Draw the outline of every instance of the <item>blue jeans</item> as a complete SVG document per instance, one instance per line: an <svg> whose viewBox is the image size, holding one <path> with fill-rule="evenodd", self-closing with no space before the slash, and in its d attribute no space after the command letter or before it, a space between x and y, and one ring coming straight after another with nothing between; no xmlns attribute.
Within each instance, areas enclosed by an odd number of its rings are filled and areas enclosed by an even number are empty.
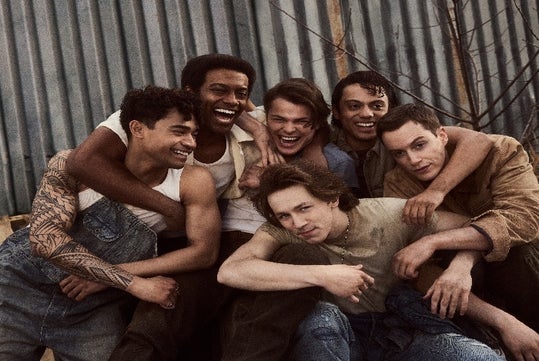
<svg viewBox="0 0 539 361"><path fill-rule="evenodd" d="M368 360L409 361L420 360L447 361L464 360L491 361L505 360L504 356L499 354L488 346L474 339L464 336L459 328L449 320L442 320L437 316L430 313L419 293L408 288L399 288L388 296L386 303L388 311L383 313L366 313L355 315L342 313L337 306L326 302L320 302L312 313L298 328L293 356L293 360Z"/></svg>
<svg viewBox="0 0 539 361"><path fill-rule="evenodd" d="M57 360L106 360L124 331L130 315L128 311L132 305L133 297L122 291L112 288L92 295L80 302L74 301L63 294L57 283L68 275L44 259L32 255L28 236L30 228L24 228L12 234L0 247L0 359L4 361L17 360L39 360L45 347L51 348ZM155 255L156 243L156 234L124 207L107 199L101 199L79 215L70 233L75 240L89 249L92 253L113 264L121 263L150 258Z"/></svg>

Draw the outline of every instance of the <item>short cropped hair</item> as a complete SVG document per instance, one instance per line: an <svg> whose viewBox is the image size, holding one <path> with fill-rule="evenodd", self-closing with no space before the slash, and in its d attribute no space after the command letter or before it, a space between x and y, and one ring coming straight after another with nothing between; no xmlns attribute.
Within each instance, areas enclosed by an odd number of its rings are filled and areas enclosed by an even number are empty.
<svg viewBox="0 0 539 361"><path fill-rule="evenodd" d="M256 72L250 63L245 60L235 56L224 54L206 54L190 59L183 68L181 76L181 86L183 89L188 88L193 91L198 92L206 80L206 76L209 71L217 69L224 69L236 71L245 74L248 78L248 92L250 93L255 82L256 78Z"/></svg>
<svg viewBox="0 0 539 361"><path fill-rule="evenodd" d="M407 104L401 105L392 109L377 122L376 131L377 135L380 140L384 132L388 132L396 130L403 126L406 122L411 121L420 124L427 130L431 131L435 136L441 125L439 119L431 109L423 105L411 103Z"/></svg>
<svg viewBox="0 0 539 361"><path fill-rule="evenodd" d="M257 191L250 197L257 210L270 222L274 225L281 227L281 226L268 202L268 197L275 192L297 185L304 186L309 193L318 199L329 202L339 199L338 207L344 211L349 211L357 205L359 201L340 177L327 169L304 160L300 160L289 163L274 164L267 167L260 177L260 184Z"/></svg>
<svg viewBox="0 0 539 361"><path fill-rule="evenodd" d="M328 125L328 117L331 111L320 90L314 83L302 78L292 78L280 82L267 91L264 96L263 103L266 113L269 113L273 101L279 97L294 104L306 106L311 112L312 117L310 127L318 129Z"/></svg>
<svg viewBox="0 0 539 361"><path fill-rule="evenodd" d="M340 80L334 88L332 95L332 107L337 108L338 109L340 101L342 97L344 89L348 86L354 84L358 84L363 88L368 90L373 95L377 94L381 97L386 94L388 100L388 108L390 109L399 105L399 100L390 82L384 77L378 73L373 71L358 71L348 75L344 78ZM340 128L342 127L340 120L333 117L331 123Z"/></svg>
<svg viewBox="0 0 539 361"><path fill-rule="evenodd" d="M130 138L131 134L129 124L133 120L137 120L145 124L148 128L153 129L157 121L164 118L171 112L175 110L182 114L186 121L193 119L197 122L200 117L200 101L197 95L190 91L181 90L176 88L165 88L150 85L140 89L133 89L127 92L123 99L121 106L120 121L123 128Z"/></svg>

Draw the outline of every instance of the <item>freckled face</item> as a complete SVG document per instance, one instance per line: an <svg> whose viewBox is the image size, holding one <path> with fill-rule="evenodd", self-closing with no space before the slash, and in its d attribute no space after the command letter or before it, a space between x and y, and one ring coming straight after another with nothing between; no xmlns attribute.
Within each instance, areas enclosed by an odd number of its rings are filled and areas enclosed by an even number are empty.
<svg viewBox="0 0 539 361"><path fill-rule="evenodd" d="M288 188L272 193L268 198L268 202L280 224L286 229L295 234L306 242L312 244L319 244L327 239L331 239L341 234L344 229L339 229L337 223L334 210L338 207L338 202L326 202L315 197L308 192L304 186L299 185L295 185Z"/></svg>
<svg viewBox="0 0 539 361"><path fill-rule="evenodd" d="M441 171L445 166L447 156L445 147L447 143L448 139L447 135L443 127L439 128L435 134L428 130L418 123L410 120L398 129L390 132L384 132L382 136L382 140L384 144L394 158L397 164L407 172L421 181L429 182L433 180Z"/></svg>

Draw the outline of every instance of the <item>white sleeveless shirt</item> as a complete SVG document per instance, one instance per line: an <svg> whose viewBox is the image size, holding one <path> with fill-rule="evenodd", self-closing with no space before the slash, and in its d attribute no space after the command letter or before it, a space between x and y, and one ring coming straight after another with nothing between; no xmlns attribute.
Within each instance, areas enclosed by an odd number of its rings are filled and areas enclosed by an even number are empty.
<svg viewBox="0 0 539 361"><path fill-rule="evenodd" d="M152 188L153 189L176 201L180 202L180 178L184 168L180 169L169 169L166 177L162 183ZM123 205L133 213L133 214L156 232L164 230L166 226L163 216L156 212L144 209L127 204ZM103 195L89 188L88 188L78 193L79 203L79 212L89 207L103 197Z"/></svg>
<svg viewBox="0 0 539 361"><path fill-rule="evenodd" d="M210 172L214 180L216 187L216 194L218 199L235 177L235 169L230 147L230 141L228 135L226 138L226 148L222 157L214 163L202 163L193 158L193 153L189 154L188 162L204 167ZM103 126L111 130L119 136L119 137L127 147L128 141L127 135L121 125L120 118L120 110L118 110L107 118L107 119L99 124L98 127Z"/></svg>

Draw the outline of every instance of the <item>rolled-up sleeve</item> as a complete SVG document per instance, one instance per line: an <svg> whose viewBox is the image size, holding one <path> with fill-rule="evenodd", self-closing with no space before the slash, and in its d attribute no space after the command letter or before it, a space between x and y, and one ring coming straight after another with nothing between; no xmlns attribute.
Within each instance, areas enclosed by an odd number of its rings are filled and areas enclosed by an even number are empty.
<svg viewBox="0 0 539 361"><path fill-rule="evenodd" d="M492 241L493 249L484 257L488 261L500 261L505 259L510 248L539 239L539 186L536 175L534 173L527 154L520 143L510 137L504 137L500 141L497 150L500 154L492 158L497 164L491 164L491 169L496 170L490 174L486 174L490 179L490 189L493 204L490 210L471 218L471 224L489 236Z"/></svg>

